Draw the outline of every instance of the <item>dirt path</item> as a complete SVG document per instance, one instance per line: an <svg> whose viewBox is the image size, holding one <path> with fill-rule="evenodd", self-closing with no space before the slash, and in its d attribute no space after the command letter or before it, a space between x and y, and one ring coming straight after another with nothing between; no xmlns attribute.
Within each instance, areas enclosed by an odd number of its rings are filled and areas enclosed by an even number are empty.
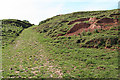
<svg viewBox="0 0 120 80"><path fill-rule="evenodd" d="M20 61L19 68L23 70L27 73L27 71L31 71L29 73L31 74L32 72L34 76L34 77L40 74L43 76L41 77L50 78L50 77L57 78L62 78L63 73L62 72L61 68L54 64L49 61L49 56L46 55L46 52L44 46L38 41L38 37L40 37L36 34L34 33L36 32L31 32L32 30L32 28L28 29L27 29L24 31L22 33L16 41L13 48L15 52L16 51L20 50L22 51L16 52L17 54L17 56L14 55L14 58L19 58ZM16 75L18 72L18 74L22 73L19 71L15 71ZM24 64L25 61L28 64L30 65L21 65ZM27 77L32 78L33 76L29 76ZM28 70L24 70L27 68L28 68ZM54 62L54 61L55 60L51 61ZM23 76L18 76L21 77Z"/></svg>

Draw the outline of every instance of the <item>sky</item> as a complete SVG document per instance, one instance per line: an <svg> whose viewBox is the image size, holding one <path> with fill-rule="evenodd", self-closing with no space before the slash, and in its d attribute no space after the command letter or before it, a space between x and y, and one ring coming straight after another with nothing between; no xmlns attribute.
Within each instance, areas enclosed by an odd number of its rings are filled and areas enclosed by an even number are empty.
<svg viewBox="0 0 120 80"><path fill-rule="evenodd" d="M44 20L51 17L61 14L65 14L74 12L83 11L91 11L102 10L106 10L117 9L118 7L118 3L120 0L0 0L0 19L12 19L27 20L33 24L34 24L38 25L40 21Z"/></svg>

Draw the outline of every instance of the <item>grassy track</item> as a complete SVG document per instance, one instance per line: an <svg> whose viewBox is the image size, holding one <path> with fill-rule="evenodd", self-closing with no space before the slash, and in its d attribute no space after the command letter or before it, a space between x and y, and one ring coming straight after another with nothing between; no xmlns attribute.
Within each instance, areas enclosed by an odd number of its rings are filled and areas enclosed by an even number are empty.
<svg viewBox="0 0 120 80"><path fill-rule="evenodd" d="M41 39L43 38L38 35L40 34L38 34L32 30L32 26L31 28L29 28L23 31L21 35L15 40L15 42L4 49L3 50L3 64L4 62L3 67L3 74L4 78L11 77L26 77L31 78L48 77L60 77L62 76L61 69L57 69L56 67L58 66L51 64L48 60L48 59L49 56L44 55L46 54L46 52L43 46L39 41L40 37Z"/></svg>
<svg viewBox="0 0 120 80"><path fill-rule="evenodd" d="M52 40L53 39L44 36L44 33L39 33L32 29L36 26L33 26L23 31L18 38L16 38L15 42L9 45L4 49L3 50L3 56L2 54L3 62L3 77L5 78L12 77L39 78L47 78L52 77L56 78L61 77L66 78L70 77L79 78L90 78L88 77L97 78L106 78L104 77L111 78L117 78L118 74L118 70L117 58L118 54L117 51L113 51L105 49L79 48L72 49L68 49L63 46L63 47L58 48L54 46L50 45L50 43Z"/></svg>

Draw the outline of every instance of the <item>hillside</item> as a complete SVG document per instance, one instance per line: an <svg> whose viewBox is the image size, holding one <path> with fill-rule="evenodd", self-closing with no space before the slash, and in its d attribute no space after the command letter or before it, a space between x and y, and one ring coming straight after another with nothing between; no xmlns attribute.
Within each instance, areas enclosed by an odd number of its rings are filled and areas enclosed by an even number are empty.
<svg viewBox="0 0 120 80"><path fill-rule="evenodd" d="M29 27L33 25L34 24L29 23L29 22L24 20L24 21L13 19L5 19L1 20L2 22L2 36L1 34L2 38L2 48L5 48L3 47L13 42L18 35L19 37L19 35L24 29Z"/></svg>
<svg viewBox="0 0 120 80"><path fill-rule="evenodd" d="M120 40L118 36L119 35L120 21L120 14L118 9L113 9L115 10L98 11L94 11L76 12L68 14L63 14L52 17L40 22L39 25L26 27L24 28L28 28L22 31L22 33L18 32L20 34L19 36L14 38L12 44L9 44L3 48L3 58L2 60L4 64L3 65L3 77L6 78L11 78L9 77L16 78L77 78L112 78L116 79L120 76L118 73L118 65L119 67L118 60L119 55L118 57L119 44ZM7 23L7 25L11 25L11 23ZM21 29L20 27L19 32ZM11 30L13 30L12 27Z"/></svg>

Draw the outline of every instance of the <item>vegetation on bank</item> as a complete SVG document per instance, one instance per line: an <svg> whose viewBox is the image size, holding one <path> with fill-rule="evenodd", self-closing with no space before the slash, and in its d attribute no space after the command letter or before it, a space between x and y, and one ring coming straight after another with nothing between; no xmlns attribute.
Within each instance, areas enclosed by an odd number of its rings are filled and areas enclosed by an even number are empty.
<svg viewBox="0 0 120 80"><path fill-rule="evenodd" d="M29 27L33 25L34 24L32 24L25 20L24 21L13 19L5 19L1 20L2 22L2 34L0 36L2 36L2 48L3 48L14 41L17 36L19 36L19 35L24 29Z"/></svg>
<svg viewBox="0 0 120 80"><path fill-rule="evenodd" d="M79 23L81 22L74 23L70 25L68 24L72 21L82 18L89 18L94 17L99 18L98 20L102 19L103 18L108 18L117 19L119 23L120 21L120 15L116 15L118 14L118 10L116 8L115 10L97 11L76 12L69 14L62 15L58 15L40 22L38 26L33 26L24 30L23 31L23 32L19 34L19 36L14 38L12 44L8 44L8 46L5 46L3 50L3 56L2 54L3 60L3 77L6 78L10 77L15 78L116 78L120 77L118 70L119 69L118 58L119 58L118 51L119 47L118 45L120 41L119 36L118 38L119 31L118 31L120 27L119 24L117 24L113 26L109 29L94 29L94 31L84 31L76 35L69 36L65 35L74 25ZM89 21L84 21L84 23L89 23ZM10 30L14 30L12 26ZM57 36L58 34L62 34L61 36ZM17 29L20 31L22 28ZM106 27L108 26L110 25L106 25ZM3 38L3 42L5 42L4 40Z"/></svg>

